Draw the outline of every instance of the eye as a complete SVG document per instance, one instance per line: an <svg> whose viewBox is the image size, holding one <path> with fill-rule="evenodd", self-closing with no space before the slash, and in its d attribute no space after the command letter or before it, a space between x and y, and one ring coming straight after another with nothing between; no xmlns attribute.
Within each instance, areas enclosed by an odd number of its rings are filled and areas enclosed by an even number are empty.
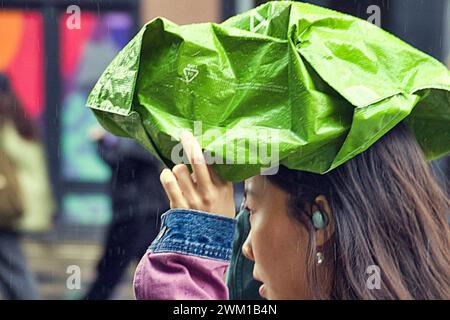
<svg viewBox="0 0 450 320"><path fill-rule="evenodd" d="M246 206L245 207L244 205L243 210L248 212L249 216L252 216L254 214L253 210L252 210Z"/></svg>
<svg viewBox="0 0 450 320"><path fill-rule="evenodd" d="M253 210L246 205L246 201L245 200L241 203L240 210L241 211L246 211L248 214L249 219L254 213L254 210Z"/></svg>

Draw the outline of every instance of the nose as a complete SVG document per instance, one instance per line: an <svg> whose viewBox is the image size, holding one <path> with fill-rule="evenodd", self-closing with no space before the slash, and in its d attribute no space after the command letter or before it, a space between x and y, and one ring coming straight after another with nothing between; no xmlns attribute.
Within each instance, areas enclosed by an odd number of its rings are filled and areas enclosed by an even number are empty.
<svg viewBox="0 0 450 320"><path fill-rule="evenodd" d="M242 251L245 257L250 260L253 261L255 261L252 248L251 239L251 229L242 247Z"/></svg>

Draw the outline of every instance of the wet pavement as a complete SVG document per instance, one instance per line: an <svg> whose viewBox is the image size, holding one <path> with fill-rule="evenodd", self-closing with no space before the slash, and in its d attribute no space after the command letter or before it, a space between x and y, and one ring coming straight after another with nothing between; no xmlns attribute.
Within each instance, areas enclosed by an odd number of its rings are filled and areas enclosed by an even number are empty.
<svg viewBox="0 0 450 320"><path fill-rule="evenodd" d="M95 270L96 264L102 252L102 248L100 244L93 242L74 241L64 242L50 242L42 240L30 239L23 239L23 245L24 251L27 257L30 269L34 272L38 282L40 292L43 299L61 300L62 299L80 299L88 288L95 276L96 272ZM127 274L116 289L112 299L134 299L132 288L132 282L135 265L130 265ZM71 266L79 267L80 273L80 288L68 289L71 287L69 277L73 275ZM69 286L66 285L69 278Z"/></svg>

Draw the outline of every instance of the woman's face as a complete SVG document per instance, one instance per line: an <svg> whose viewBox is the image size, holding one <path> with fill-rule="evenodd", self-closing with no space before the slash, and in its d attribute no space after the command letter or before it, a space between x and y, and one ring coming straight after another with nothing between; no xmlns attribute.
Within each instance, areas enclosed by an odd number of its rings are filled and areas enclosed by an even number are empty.
<svg viewBox="0 0 450 320"><path fill-rule="evenodd" d="M306 255L309 237L306 229L297 221L288 214L287 202L288 194L275 186L262 176L255 176L245 181L245 188L246 192L245 205L250 212L251 231L242 249L246 257L255 261L253 277L263 283L260 289L260 294L267 299L311 299L312 295L307 285L306 266Z"/></svg>

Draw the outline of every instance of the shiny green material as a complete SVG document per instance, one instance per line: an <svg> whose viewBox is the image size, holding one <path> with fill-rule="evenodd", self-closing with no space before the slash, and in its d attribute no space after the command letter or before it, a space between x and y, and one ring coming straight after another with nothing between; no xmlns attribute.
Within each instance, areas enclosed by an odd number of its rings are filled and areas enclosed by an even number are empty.
<svg viewBox="0 0 450 320"><path fill-rule="evenodd" d="M225 160L250 152L249 143L256 144L260 133L267 133L278 146L280 163L290 168L318 173L328 172L365 150L402 120L406 120L429 160L447 154L450 150L450 71L439 62L372 24L357 18L313 5L296 2L270 2L248 12L235 16L220 24L206 23L179 26L163 18L158 18L148 22L115 59L101 77L88 98L87 106L93 109L100 123L108 130L115 134L134 138L168 165L172 167L171 150L179 141L180 128L194 129L194 121L201 121L203 135L214 129L217 136L201 140L203 150L214 151ZM245 164L215 164L215 169L225 179L238 181L259 173L264 162L258 153L256 163L247 158ZM221 149L227 140L237 143L246 140L247 144L236 148L230 156Z"/></svg>

